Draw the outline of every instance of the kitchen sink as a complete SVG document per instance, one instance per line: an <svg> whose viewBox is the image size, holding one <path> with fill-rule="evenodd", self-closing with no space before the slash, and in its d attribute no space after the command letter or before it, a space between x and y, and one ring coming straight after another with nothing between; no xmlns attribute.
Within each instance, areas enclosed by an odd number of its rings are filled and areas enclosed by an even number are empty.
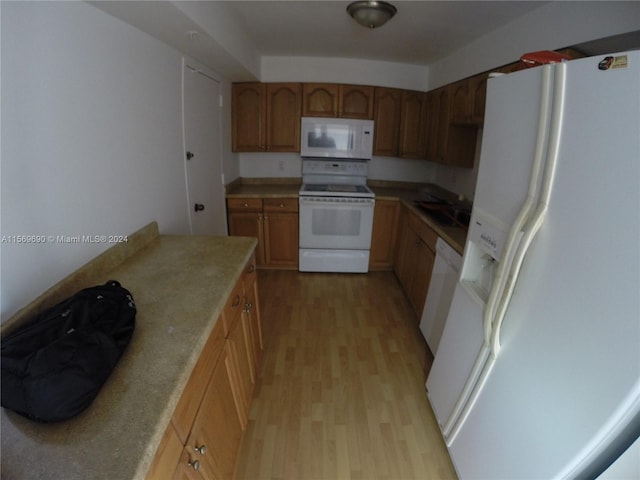
<svg viewBox="0 0 640 480"><path fill-rule="evenodd" d="M434 203L426 201L416 201L415 203L417 207L428 215L440 225L442 226L455 227L467 229L470 221L471 213L470 209L455 205L449 205L445 203Z"/></svg>

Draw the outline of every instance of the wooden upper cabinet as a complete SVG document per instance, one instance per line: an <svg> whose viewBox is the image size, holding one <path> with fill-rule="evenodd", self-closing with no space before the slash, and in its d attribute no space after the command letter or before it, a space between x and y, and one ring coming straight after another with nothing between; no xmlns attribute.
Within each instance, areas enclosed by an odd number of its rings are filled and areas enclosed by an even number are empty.
<svg viewBox="0 0 640 480"><path fill-rule="evenodd" d="M304 83L303 88L303 97L302 116L356 118L373 119L374 87L370 86L315 83Z"/></svg>
<svg viewBox="0 0 640 480"><path fill-rule="evenodd" d="M265 138L266 108L265 98L266 90L266 84L260 83L235 83L232 87L232 145L233 151L239 151L248 152L265 150L266 143Z"/></svg>
<svg viewBox="0 0 640 480"><path fill-rule="evenodd" d="M454 83L449 86L450 104L450 119L453 124L465 124L470 123L473 105L473 99L470 90L470 85L467 80L463 80Z"/></svg>
<svg viewBox="0 0 640 480"><path fill-rule="evenodd" d="M277 152L295 152L300 151L300 135L301 97L302 89L300 83L268 83L266 93L266 110L267 114L266 129L266 143L268 151Z"/></svg>
<svg viewBox="0 0 640 480"><path fill-rule="evenodd" d="M426 105L426 93L417 91L408 91L406 90L402 92L402 102L400 132L400 140L399 155L404 158L424 159L426 155L426 143L425 139L427 114Z"/></svg>
<svg viewBox="0 0 640 480"><path fill-rule="evenodd" d="M303 86L303 99L302 116L336 117L338 113L338 84L327 84L305 83Z"/></svg>
<svg viewBox="0 0 640 480"><path fill-rule="evenodd" d="M399 152L399 143L400 125L402 101L402 90L393 88L377 87L374 94L374 117L375 127L373 154L384 156L397 156Z"/></svg>
<svg viewBox="0 0 640 480"><path fill-rule="evenodd" d="M299 152L300 146L301 83L254 83L234 83L232 89L232 143L233 151L240 152L272 151L277 152Z"/></svg>
<svg viewBox="0 0 640 480"><path fill-rule="evenodd" d="M486 90L488 74L481 74L456 82L450 85L450 113L451 123L461 125L480 125L483 123L486 98Z"/></svg>
<svg viewBox="0 0 640 480"><path fill-rule="evenodd" d="M440 163L445 163L449 129L450 113L449 103L450 101L450 88L446 86L437 89L434 93L438 107L436 118L437 126L438 124L437 134L435 140L435 157L433 160Z"/></svg>
<svg viewBox="0 0 640 480"><path fill-rule="evenodd" d="M480 125L482 125L484 121L485 107L486 103L486 95L487 81L489 76L488 73L484 73L475 76L470 79L470 88L473 99L473 103L471 115L473 123Z"/></svg>
<svg viewBox="0 0 640 480"><path fill-rule="evenodd" d="M374 115L374 87L370 86L354 85L339 85L339 103L338 116L348 118L369 119L373 119Z"/></svg>
<svg viewBox="0 0 640 480"><path fill-rule="evenodd" d="M433 161L437 161L438 147L439 123L440 95L436 90L426 93L426 109L427 113L426 118L426 132L425 136L426 140L426 159Z"/></svg>

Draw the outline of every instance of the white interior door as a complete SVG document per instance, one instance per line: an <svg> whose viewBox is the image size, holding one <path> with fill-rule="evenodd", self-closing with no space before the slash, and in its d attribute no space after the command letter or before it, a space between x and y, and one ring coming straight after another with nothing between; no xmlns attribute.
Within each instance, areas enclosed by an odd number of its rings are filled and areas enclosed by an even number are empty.
<svg viewBox="0 0 640 480"><path fill-rule="evenodd" d="M227 235L224 191L222 182L221 129L220 85L217 80L186 60L183 67L183 103L185 163L190 229L192 234L203 235Z"/></svg>

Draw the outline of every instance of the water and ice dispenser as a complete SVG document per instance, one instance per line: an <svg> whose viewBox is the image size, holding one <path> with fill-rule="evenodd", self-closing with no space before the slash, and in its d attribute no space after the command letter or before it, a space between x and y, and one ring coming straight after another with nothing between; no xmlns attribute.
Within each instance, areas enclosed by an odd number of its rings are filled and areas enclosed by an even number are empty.
<svg viewBox="0 0 640 480"><path fill-rule="evenodd" d="M464 262L461 274L461 283L472 297L483 305L487 303L492 284L497 272L503 249L508 233L506 226L496 219L476 209L473 216L466 248Z"/></svg>

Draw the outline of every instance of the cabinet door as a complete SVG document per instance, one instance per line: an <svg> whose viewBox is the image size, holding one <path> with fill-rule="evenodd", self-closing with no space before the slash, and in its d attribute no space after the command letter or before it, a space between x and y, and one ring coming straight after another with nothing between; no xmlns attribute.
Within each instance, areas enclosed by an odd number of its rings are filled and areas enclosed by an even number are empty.
<svg viewBox="0 0 640 480"><path fill-rule="evenodd" d="M450 90L447 86L437 89L435 94L437 98L438 109L437 118L438 128L436 142L436 152L435 161L441 163L445 163L447 150L450 115L449 103L450 97Z"/></svg>
<svg viewBox="0 0 640 480"><path fill-rule="evenodd" d="M396 236L398 223L399 207L399 202L391 200L376 200L374 213L371 248L370 253L370 262L369 266L371 270L387 270L393 268L394 255L396 243Z"/></svg>
<svg viewBox="0 0 640 480"><path fill-rule="evenodd" d="M232 148L234 152L244 152L261 151L265 150L266 144L265 131L266 123L266 106L265 97L266 89L265 84L259 83L238 83L232 85Z"/></svg>
<svg viewBox="0 0 640 480"><path fill-rule="evenodd" d="M426 154L426 144L425 139L426 125L426 94L422 92L412 91L403 91L400 131L400 143L399 152L401 157L420 159L425 158Z"/></svg>
<svg viewBox="0 0 640 480"><path fill-rule="evenodd" d="M228 213L229 234L232 236L243 236L254 237L258 239L258 244L256 248L256 261L258 266L263 266L265 262L264 255L264 246L263 231L262 214L253 212L238 212L232 211Z"/></svg>
<svg viewBox="0 0 640 480"><path fill-rule="evenodd" d="M298 269L299 247L299 233L298 218L299 202L297 198L282 197L284 198L263 198L264 211L263 218L265 263L269 268Z"/></svg>
<svg viewBox="0 0 640 480"><path fill-rule="evenodd" d="M199 462L198 472L206 479L232 480L242 435L243 429L233 396L232 381L225 367L226 358L222 358L216 367L204 396L188 441L185 447L185 451L192 465L195 461Z"/></svg>
<svg viewBox="0 0 640 480"><path fill-rule="evenodd" d="M271 267L276 267L297 268L299 256L299 217L297 213L265 213L264 224L265 263Z"/></svg>
<svg viewBox="0 0 640 480"><path fill-rule="evenodd" d="M461 80L450 85L450 121L455 124L465 124L470 122L471 118L473 102L469 82L466 80Z"/></svg>
<svg viewBox="0 0 640 480"><path fill-rule="evenodd" d="M300 152L300 124L302 92L301 83L268 83L267 88L267 105L266 140L267 150L273 152Z"/></svg>
<svg viewBox="0 0 640 480"><path fill-rule="evenodd" d="M185 447L181 454L179 463L171 478L174 480L204 480L203 476L200 472L200 461L192 458L194 454Z"/></svg>
<svg viewBox="0 0 640 480"><path fill-rule="evenodd" d="M146 476L146 480L170 480L174 478L174 472L179 464L183 449L183 445L171 424L169 424L161 440L155 456Z"/></svg>
<svg viewBox="0 0 640 480"><path fill-rule="evenodd" d="M224 323L221 317L219 318L210 335L184 389L183 393L174 411L171 422L171 428L175 429L175 432L182 445L186 442L201 401L215 366L217 363L223 349L225 335L224 330Z"/></svg>
<svg viewBox="0 0 640 480"><path fill-rule="evenodd" d="M306 83L303 86L303 107L302 105L303 116L333 117L337 116L338 110L338 97L339 93L337 84L328 84Z"/></svg>
<svg viewBox="0 0 640 480"><path fill-rule="evenodd" d="M405 292L409 290L411 281L413 274L413 264L416 252L416 246L417 236L414 231L410 228L408 220L408 212L404 206L401 212L397 252L394 270L399 281Z"/></svg>
<svg viewBox="0 0 640 480"><path fill-rule="evenodd" d="M347 118L368 119L373 119L374 91L374 87L357 85L339 85L339 116Z"/></svg>
<svg viewBox="0 0 640 480"><path fill-rule="evenodd" d="M374 97L374 118L375 124L374 143L374 147L373 151L374 155L389 156L398 156L399 148L399 140L402 99L402 90L390 88L376 87Z"/></svg>
<svg viewBox="0 0 640 480"><path fill-rule="evenodd" d="M470 79L470 89L473 97L472 120L475 124L481 125L483 124L484 118L486 99L486 91L488 76L487 72L475 76Z"/></svg>
<svg viewBox="0 0 640 480"><path fill-rule="evenodd" d="M437 161L438 152L439 120L439 103L440 97L437 91L432 91L427 93L426 98L426 130L425 134L426 142L426 159L432 161Z"/></svg>
<svg viewBox="0 0 640 480"><path fill-rule="evenodd" d="M253 390L252 371L251 363L252 359L247 346L246 339L249 335L246 323L240 314L238 318L230 322L231 328L226 340L225 349L226 356L225 360L228 373L233 383L231 383L234 396L234 401L240 417L242 428L246 428L247 423L249 406Z"/></svg>

